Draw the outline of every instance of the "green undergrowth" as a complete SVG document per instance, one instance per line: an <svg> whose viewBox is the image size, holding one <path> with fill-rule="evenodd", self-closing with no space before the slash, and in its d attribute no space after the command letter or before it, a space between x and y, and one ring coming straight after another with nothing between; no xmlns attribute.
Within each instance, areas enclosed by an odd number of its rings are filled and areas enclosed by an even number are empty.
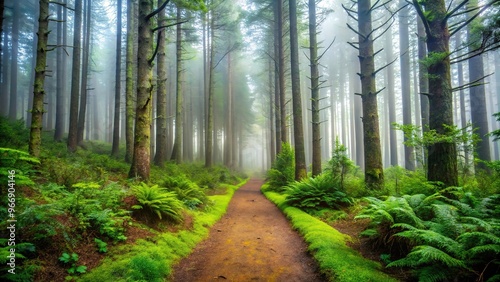
<svg viewBox="0 0 500 282"><path fill-rule="evenodd" d="M352 239L347 235L341 233L327 224L299 209L286 204L286 195L281 195L277 193L269 191L265 191L265 186L263 186L264 195L279 207L289 219L294 227L304 238L309 247L308 249L318 262L322 273L331 281L398 281L380 271L381 267L378 263L364 258L358 253L347 246L345 243Z"/></svg>
<svg viewBox="0 0 500 282"><path fill-rule="evenodd" d="M193 227L188 230L182 230L176 233L165 232L159 234L152 238L141 239L132 245L124 245L115 249L102 261L100 265L87 274L81 277L78 281L146 281L150 282L159 281L163 281L171 274L172 266L182 258L191 253L193 249L197 244L208 236L209 228L213 225L223 216L234 193L244 182L234 185L222 185L228 192L223 195L218 195L208 196L209 200L214 204L203 211L195 210L186 211L193 217Z"/></svg>

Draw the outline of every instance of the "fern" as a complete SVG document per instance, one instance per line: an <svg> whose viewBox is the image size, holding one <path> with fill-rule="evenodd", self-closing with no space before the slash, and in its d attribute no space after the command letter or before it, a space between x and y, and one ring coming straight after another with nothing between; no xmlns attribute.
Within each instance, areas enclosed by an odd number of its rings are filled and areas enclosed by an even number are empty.
<svg viewBox="0 0 500 282"><path fill-rule="evenodd" d="M463 260L455 258L451 256L445 252L439 249L432 246L426 245L421 245L414 248L405 258L397 260L387 265L387 267L414 267L438 263L451 268L467 268L467 266Z"/></svg>
<svg viewBox="0 0 500 282"><path fill-rule="evenodd" d="M146 213L157 215L160 220L163 219L164 215L175 221L182 221L182 217L181 213L182 209L182 202L177 199L177 195L173 192L168 192L165 188L161 188L157 185L149 186L144 183L139 183L141 184L133 187L133 193L139 203L131 208L136 209L142 209L146 211Z"/></svg>
<svg viewBox="0 0 500 282"><path fill-rule="evenodd" d="M305 179L299 182L293 182L286 187L286 194L287 192L286 204L307 210L317 210L323 207L337 209L352 204L352 200L345 193L341 191L338 182L333 179L330 174L324 173L314 178Z"/></svg>

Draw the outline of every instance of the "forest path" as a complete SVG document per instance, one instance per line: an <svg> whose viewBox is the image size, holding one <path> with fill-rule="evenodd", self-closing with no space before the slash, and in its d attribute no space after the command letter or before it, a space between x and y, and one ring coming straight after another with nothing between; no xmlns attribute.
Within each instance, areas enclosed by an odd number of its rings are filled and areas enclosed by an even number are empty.
<svg viewBox="0 0 500 282"><path fill-rule="evenodd" d="M307 252L307 245L296 231L292 230L290 223L276 206L264 197L259 190L264 181L253 179L236 191L230 203L226 214L212 227L208 238L198 245L190 256L182 260L175 266L171 280L184 282L217 280L236 281L305 281L310 282L323 281L317 271L317 264Z"/></svg>

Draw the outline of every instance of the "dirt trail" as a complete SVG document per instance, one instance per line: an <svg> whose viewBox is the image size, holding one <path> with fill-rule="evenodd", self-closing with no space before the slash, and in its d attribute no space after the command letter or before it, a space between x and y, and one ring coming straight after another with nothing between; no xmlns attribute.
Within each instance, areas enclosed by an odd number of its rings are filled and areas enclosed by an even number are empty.
<svg viewBox="0 0 500 282"><path fill-rule="evenodd" d="M287 220L277 207L265 198L260 191L260 187L264 183L260 180L251 180L237 191L230 203L226 215L212 227L209 237L197 246L192 254L183 260L175 267L171 280L183 282L220 280L233 281L305 281L310 282L323 280L317 272L317 263L307 254L305 242L291 227Z"/></svg>

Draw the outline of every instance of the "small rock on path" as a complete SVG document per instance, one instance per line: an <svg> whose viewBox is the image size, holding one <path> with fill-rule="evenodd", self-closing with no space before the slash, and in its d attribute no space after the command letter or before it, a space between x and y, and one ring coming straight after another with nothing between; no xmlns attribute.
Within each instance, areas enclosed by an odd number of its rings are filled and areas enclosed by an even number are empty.
<svg viewBox="0 0 500 282"><path fill-rule="evenodd" d="M290 223L276 206L264 197L259 190L264 181L253 179L236 191L229 205L227 213L212 228L208 238L197 246L191 255L181 261L175 266L171 280L182 282L222 280L229 281L303 281L307 282L322 281L317 264L307 252L307 246L300 235L292 229Z"/></svg>

